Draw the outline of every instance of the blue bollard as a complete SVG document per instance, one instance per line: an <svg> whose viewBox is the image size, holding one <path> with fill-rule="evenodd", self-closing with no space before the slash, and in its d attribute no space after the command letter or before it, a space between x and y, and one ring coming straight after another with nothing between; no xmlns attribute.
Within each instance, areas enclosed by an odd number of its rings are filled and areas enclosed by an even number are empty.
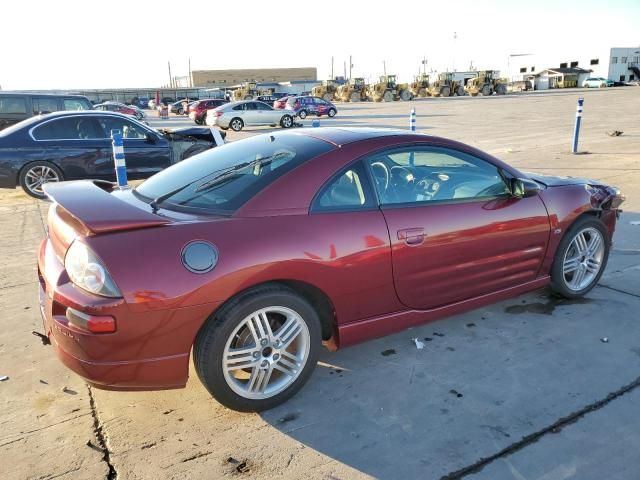
<svg viewBox="0 0 640 480"><path fill-rule="evenodd" d="M417 131L416 130L416 113L415 108L412 108L410 114L410 130L413 132Z"/></svg>
<svg viewBox="0 0 640 480"><path fill-rule="evenodd" d="M113 155L118 185L120 189L124 189L128 188L125 155L124 157L123 139L121 131L114 128L111 132Z"/></svg>
<svg viewBox="0 0 640 480"><path fill-rule="evenodd" d="M318 119L314 119L312 122L312 127L320 127L320 120Z"/></svg>
<svg viewBox="0 0 640 480"><path fill-rule="evenodd" d="M573 140L572 153L577 153L578 151L579 131L580 133L581 120L583 108L584 99L579 97L576 112L576 119L575 123Z"/></svg>

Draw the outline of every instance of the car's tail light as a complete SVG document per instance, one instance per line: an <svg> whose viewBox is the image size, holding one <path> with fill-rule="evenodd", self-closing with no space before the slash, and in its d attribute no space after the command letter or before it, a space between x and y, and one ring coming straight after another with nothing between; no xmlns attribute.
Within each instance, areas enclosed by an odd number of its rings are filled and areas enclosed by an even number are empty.
<svg viewBox="0 0 640 480"><path fill-rule="evenodd" d="M100 316L88 314L69 307L66 310L66 317L70 324L78 329L88 331L94 333L112 333L116 331L116 327L115 318L110 316Z"/></svg>
<svg viewBox="0 0 640 480"><path fill-rule="evenodd" d="M76 240L71 245L67 251L64 262L66 271L71 281L77 286L91 293L107 297L122 297L121 293L109 274L104 264L86 245Z"/></svg>

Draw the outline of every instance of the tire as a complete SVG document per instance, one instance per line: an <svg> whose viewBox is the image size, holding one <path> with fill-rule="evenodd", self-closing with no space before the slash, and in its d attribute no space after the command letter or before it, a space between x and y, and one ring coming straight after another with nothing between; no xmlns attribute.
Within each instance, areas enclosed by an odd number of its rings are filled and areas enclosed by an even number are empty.
<svg viewBox="0 0 640 480"><path fill-rule="evenodd" d="M307 114L306 110L300 110L297 115L301 119L305 119L307 116Z"/></svg>
<svg viewBox="0 0 640 480"><path fill-rule="evenodd" d="M361 100L360 94L357 92L353 92L350 97L350 101L354 103L356 102L360 102Z"/></svg>
<svg viewBox="0 0 640 480"><path fill-rule="evenodd" d="M504 95L507 93L506 90L506 86L502 84L498 84L495 91L496 93L496 95Z"/></svg>
<svg viewBox="0 0 640 480"><path fill-rule="evenodd" d="M184 114L184 110L183 108L179 108L177 112L178 115L182 115Z"/></svg>
<svg viewBox="0 0 640 480"><path fill-rule="evenodd" d="M551 272L551 290L561 296L571 299L582 297L586 294L596 285L605 269L609 255L610 243L606 227L599 219L590 215L585 215L578 218L569 229L561 241L556 252ZM577 250L579 244L586 245L588 254L584 255ZM598 247L592 252L596 238L599 234L600 238ZM598 270L593 272L596 260L598 264ZM578 236L582 236L583 242L579 241ZM576 275L583 275L577 279ZM573 272L569 269L576 268ZM582 282L578 281L582 278Z"/></svg>
<svg viewBox="0 0 640 480"><path fill-rule="evenodd" d="M328 117L331 118L335 117L336 113L337 113L336 109L332 108L330 108L327 113Z"/></svg>
<svg viewBox="0 0 640 480"><path fill-rule="evenodd" d="M205 387L218 402L230 409L245 412L257 412L273 408L283 403L300 390L310 377L317 362L321 341L321 327L318 314L308 302L291 289L277 284L267 284L241 294L227 303L206 322L200 330L195 340L193 352L194 363L198 376ZM263 381L266 372L270 372L264 387L254 391L251 379L258 382ZM231 353L233 349L244 349L247 353L244 362L239 356ZM228 365L246 364L247 368L225 369L225 358ZM272 330L272 337L268 340L265 326ZM282 350L282 338L291 345ZM291 336L292 328L296 328L298 333ZM287 323L291 326L288 330L281 328ZM285 375L280 368L291 372Z"/></svg>
<svg viewBox="0 0 640 480"><path fill-rule="evenodd" d="M43 183L58 182L64 180L62 172L57 166L52 163L45 161L37 161L25 165L21 170L19 176L19 183L23 190L29 195L38 199L45 199L46 197L42 189Z"/></svg>
<svg viewBox="0 0 640 480"><path fill-rule="evenodd" d="M451 91L450 87L446 86L444 87L442 87L440 91L440 95L443 97L449 97L451 93Z"/></svg>
<svg viewBox="0 0 640 480"><path fill-rule="evenodd" d="M234 118L230 121L229 126L233 131L237 132L241 131L244 126L244 125L243 121L239 118L235 117L237 118Z"/></svg>
<svg viewBox="0 0 640 480"><path fill-rule="evenodd" d="M412 100L413 97L410 91L408 90L402 90L400 93L400 100L404 101L408 101Z"/></svg>
<svg viewBox="0 0 640 480"><path fill-rule="evenodd" d="M385 91L383 96L382 99L385 102L392 102L394 99L393 93L389 91Z"/></svg>
<svg viewBox="0 0 640 480"><path fill-rule="evenodd" d="M485 96L490 96L491 94L491 87L490 89L489 85L484 85L481 90L480 93L480 95Z"/></svg>
<svg viewBox="0 0 640 480"><path fill-rule="evenodd" d="M465 91L463 86L461 85L459 85L456 90L457 97L458 96L463 96L465 95Z"/></svg>
<svg viewBox="0 0 640 480"><path fill-rule="evenodd" d="M289 115L285 115L281 118L280 125L283 128L291 128L293 125L293 118Z"/></svg>

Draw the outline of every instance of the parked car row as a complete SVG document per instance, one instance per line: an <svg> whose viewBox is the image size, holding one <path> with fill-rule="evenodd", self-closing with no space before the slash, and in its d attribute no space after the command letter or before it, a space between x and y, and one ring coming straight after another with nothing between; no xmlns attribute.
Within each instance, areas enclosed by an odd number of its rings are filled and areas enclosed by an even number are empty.
<svg viewBox="0 0 640 480"><path fill-rule="evenodd" d="M77 95L62 95L40 94L14 93L0 92L0 130L30 117L43 114L59 111L92 110L93 106L86 97Z"/></svg>

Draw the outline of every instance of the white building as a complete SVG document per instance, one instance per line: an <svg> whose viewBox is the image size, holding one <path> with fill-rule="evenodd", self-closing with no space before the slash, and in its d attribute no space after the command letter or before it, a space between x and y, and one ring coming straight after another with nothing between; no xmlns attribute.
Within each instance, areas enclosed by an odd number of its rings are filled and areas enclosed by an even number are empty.
<svg viewBox="0 0 640 480"><path fill-rule="evenodd" d="M615 81L625 82L640 79L640 47L630 47L628 48L612 48L592 52L586 55L576 55L556 54L552 55L524 54L513 55L509 56L508 75L511 80L535 80L536 88L553 88L558 85L547 77L556 75L555 71L566 72L571 69L587 71L589 76L606 78ZM579 86L586 75L580 72Z"/></svg>

